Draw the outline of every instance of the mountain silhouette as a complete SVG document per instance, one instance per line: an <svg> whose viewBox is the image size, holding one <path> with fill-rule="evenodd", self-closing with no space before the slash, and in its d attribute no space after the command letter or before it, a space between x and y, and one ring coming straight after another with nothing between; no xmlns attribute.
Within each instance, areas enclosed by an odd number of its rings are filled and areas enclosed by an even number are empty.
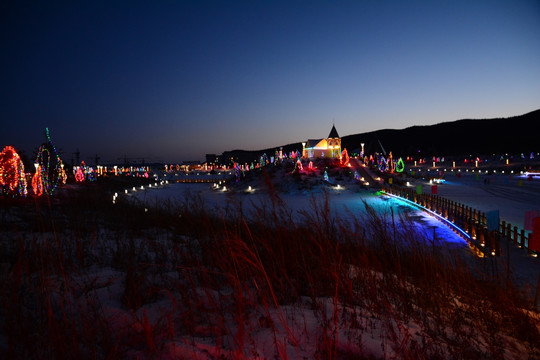
<svg viewBox="0 0 540 360"><path fill-rule="evenodd" d="M540 133L538 129L540 122L540 109L518 116L504 118L482 119L465 119L424 126L414 126L403 129L386 129L346 136L342 137L342 149L347 148L349 153L360 152L362 142L366 154L381 153L383 149L387 153L392 152L395 157L405 157L454 156L471 155L476 156L507 153L512 154L536 152L540 151ZM225 151L222 156L222 161L227 164L230 159L241 163L256 161L265 152L270 158L280 146L254 151L239 150ZM281 146L285 154L295 150L302 151L302 144L300 142Z"/></svg>

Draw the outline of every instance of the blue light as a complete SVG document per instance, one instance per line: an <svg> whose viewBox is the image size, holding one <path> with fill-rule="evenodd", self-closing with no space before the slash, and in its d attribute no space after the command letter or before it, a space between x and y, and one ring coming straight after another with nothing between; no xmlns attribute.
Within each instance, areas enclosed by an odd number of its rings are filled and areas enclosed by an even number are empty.
<svg viewBox="0 0 540 360"><path fill-rule="evenodd" d="M427 212L441 220L446 224L451 227L455 229L463 236L468 240L472 240L470 235L462 229L447 219L436 213L414 202L404 198L396 195L390 194L384 191L381 191L382 194L398 199L417 207Z"/></svg>

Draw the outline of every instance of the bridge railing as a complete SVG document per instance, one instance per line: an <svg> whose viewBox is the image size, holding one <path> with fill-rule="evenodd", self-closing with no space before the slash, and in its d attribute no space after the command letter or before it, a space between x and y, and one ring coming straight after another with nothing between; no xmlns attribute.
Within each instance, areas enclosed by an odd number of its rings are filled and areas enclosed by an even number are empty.
<svg viewBox="0 0 540 360"><path fill-rule="evenodd" d="M438 195L428 194L418 194L415 188L404 187L385 183L381 187L387 193L404 198L436 213L445 218L469 234L471 242L483 253L497 256L501 254L501 239L506 239L516 245L527 250L529 254L534 254L536 257L536 252L529 248L529 244L532 234L525 231L504 221L500 220L498 230L488 230L487 225L486 214L483 212L455 201L447 199Z"/></svg>

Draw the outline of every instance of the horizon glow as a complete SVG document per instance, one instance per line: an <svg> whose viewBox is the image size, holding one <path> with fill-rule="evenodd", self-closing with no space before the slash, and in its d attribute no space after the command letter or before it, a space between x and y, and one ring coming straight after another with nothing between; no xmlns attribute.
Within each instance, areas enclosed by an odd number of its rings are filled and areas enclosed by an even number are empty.
<svg viewBox="0 0 540 360"><path fill-rule="evenodd" d="M218 153L235 149L258 150L327 136L333 122L342 136L384 129L400 129L468 118L478 119L517 116L539 109L540 77L538 35L540 31L540 2L532 0L476 2L372 1L304 2L297 1L225 2L208 0L155 3L70 3L59 5L12 2L3 6L0 39L5 56L1 58L0 113L0 147L11 145L28 157L45 141L43 131L48 126L66 164L78 149L86 162L98 155L103 163L114 163L125 157L149 162L180 163L185 160L203 160L206 153Z"/></svg>

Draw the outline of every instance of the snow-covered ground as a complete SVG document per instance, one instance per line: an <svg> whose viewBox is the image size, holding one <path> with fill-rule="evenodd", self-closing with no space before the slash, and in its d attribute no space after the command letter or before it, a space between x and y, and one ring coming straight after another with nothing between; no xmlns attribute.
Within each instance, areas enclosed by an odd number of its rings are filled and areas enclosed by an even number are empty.
<svg viewBox="0 0 540 360"><path fill-rule="evenodd" d="M525 175L497 174L481 174L469 172L461 172L461 176L456 176L456 173L446 172L445 177L445 182L438 185L438 195L467 205L484 212L495 210L499 210L500 218L519 228L524 228L525 212L533 210L540 210L540 178L536 177L529 178ZM426 194L431 192L431 183L419 181L411 184L415 185L419 184L423 186L423 190Z"/></svg>
<svg viewBox="0 0 540 360"><path fill-rule="evenodd" d="M278 194L279 196L290 210L295 214L311 209L313 200L322 202L327 194L330 209L333 216L338 217L342 220L346 219L352 223L365 215L365 203L377 210L378 213L391 216L392 211L397 218L402 212L407 212L410 217L417 219L417 221L430 235L446 242L466 246L466 241L447 226L432 216L402 201L378 194L373 191L364 190L358 191L341 186L339 189L335 187L327 187L324 191L320 189L307 193L303 192ZM129 192L126 196L139 200L150 206L158 204L164 201L177 201L182 202L185 198L198 193L204 201L207 208L219 211L232 202L239 203L245 211L252 210L254 206L261 205L269 201L267 193L263 190L252 187L251 192L246 185L245 191L232 192L228 190L224 191L222 186L217 190L211 184L183 183L172 183L156 188L148 188L134 192Z"/></svg>
<svg viewBox="0 0 540 360"><path fill-rule="evenodd" d="M130 246L143 254L145 271L128 273L109 267L91 267L88 273L72 274L73 294L84 294L72 304L74 313L98 304L102 312L104 328L120 342L126 358L261 359L284 358L414 358L413 351L426 343L432 345L422 348L426 353L443 358L454 358L455 350L463 351L458 358L479 358L489 348L496 346L501 358L519 359L522 354L538 354L537 344L528 345L521 335L491 334L489 328L478 329L474 319L469 317L479 305L462 303L451 294L445 294L453 303L440 303L441 314L455 317L453 325L438 326L437 312L411 306L409 312L401 309L411 299L392 300L376 295L390 293L399 297L400 289L382 290L399 283L388 280L393 276L370 269L351 268L349 279L354 284L371 283L373 303L350 306L333 296L303 297L297 303L269 304L255 301L246 313L237 313L238 295L229 288L215 289L187 281L193 279L189 267L169 268L153 267L152 246L162 242L166 249L192 241L188 237L173 241L166 236L156 239L139 234L136 239L104 240L104 247ZM326 198L332 216L355 226L357 218L360 226L370 227L366 215L366 203L388 219L406 214L426 234L425 238L441 241L465 258L475 259L464 239L435 217L404 202L355 185L353 181L344 181L340 187L321 185L308 190L295 189L278 193L282 202L300 222L304 211L313 211L313 206L321 206ZM200 196L207 210L226 213L228 207L240 208L248 216L254 210L271 202L269 194L254 182L242 183L224 191L222 184L219 189L208 183L171 183L164 185L132 189L117 195L131 201L143 203L151 211L152 207L166 202L181 203L195 195ZM484 211L490 210L493 204L498 204L503 218L524 209L534 211L528 199L537 195L534 181L513 189L513 198L504 198L505 191L492 192L483 189L497 184L497 178L488 185L472 176L462 176L439 186L439 193ZM516 247L509 247L510 251L497 259L501 272L509 258L519 285L533 290L540 273L540 262ZM151 296L156 299L130 311L122 300L127 288L143 289L147 287L160 292ZM259 288L255 282L252 288L246 287L244 297L257 299ZM52 284L51 295L61 297L62 285ZM416 294L411 283L404 281L399 285L407 289L406 294ZM9 348L7 337L0 335L0 350ZM466 344L474 346L460 348L462 339L473 339ZM167 284L175 284L177 292L169 292ZM94 235L97 239L111 235L106 233ZM506 204L514 206L506 211L501 207ZM193 328L188 332L181 332L189 327ZM524 190L528 195L518 196ZM428 183L423 191L429 192Z"/></svg>
<svg viewBox="0 0 540 360"><path fill-rule="evenodd" d="M448 245L462 247L464 256L474 256L467 246L467 242L455 231L435 217L405 202L367 190L359 190L354 186L342 186L338 189L334 186L316 188L310 192L294 191L278 194L294 215L311 208L313 199L321 201L328 195L329 206L333 216L353 222L355 218L362 218L365 214L365 203L377 210L378 213L390 216L393 212L396 217L405 212L415 220L418 229L426 234L426 238L434 238ZM478 176L472 173L463 173L460 177L448 174L444 183L438 185L439 195L465 204L482 211L500 210L500 218L522 229L525 211L540 210L540 179L534 178L531 182L526 176L490 175ZM220 211L232 202L239 204L247 212L255 206L263 204L268 201L268 195L264 190L253 187L249 192L247 184L243 191L236 188L234 192L223 190L223 185L217 190L212 184L172 183L161 187L131 192L124 196L139 200L150 206L169 200L182 202L184 198L198 193L205 202L207 208ZM503 243L502 256L498 257L499 269L506 269L509 263L514 272L516 282L533 296L540 276L540 258L534 258L524 250L512 244ZM424 192L430 193L432 184L417 179L411 186L422 185Z"/></svg>

